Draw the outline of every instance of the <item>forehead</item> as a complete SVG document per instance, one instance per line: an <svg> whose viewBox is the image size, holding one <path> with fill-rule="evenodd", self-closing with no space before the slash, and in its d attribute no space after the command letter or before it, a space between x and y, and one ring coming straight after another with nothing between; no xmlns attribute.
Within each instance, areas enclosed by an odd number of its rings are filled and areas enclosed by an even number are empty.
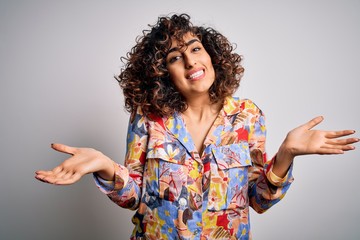
<svg viewBox="0 0 360 240"><path fill-rule="evenodd" d="M185 34L184 34L182 38L182 41L180 41L174 37L171 38L171 44L170 49L176 47L180 46L183 47L184 45L185 44L194 39L196 39L200 42L201 42L199 38L194 34L190 32L189 32Z"/></svg>

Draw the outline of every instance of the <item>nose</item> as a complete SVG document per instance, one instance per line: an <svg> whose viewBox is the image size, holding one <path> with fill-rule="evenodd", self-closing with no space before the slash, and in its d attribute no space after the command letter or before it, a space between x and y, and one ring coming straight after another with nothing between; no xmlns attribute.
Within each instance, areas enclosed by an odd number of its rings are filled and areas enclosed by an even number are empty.
<svg viewBox="0 0 360 240"><path fill-rule="evenodd" d="M190 69L196 65L196 60L193 58L195 57L193 57L188 54L184 53L183 59L184 57L185 67L186 69Z"/></svg>

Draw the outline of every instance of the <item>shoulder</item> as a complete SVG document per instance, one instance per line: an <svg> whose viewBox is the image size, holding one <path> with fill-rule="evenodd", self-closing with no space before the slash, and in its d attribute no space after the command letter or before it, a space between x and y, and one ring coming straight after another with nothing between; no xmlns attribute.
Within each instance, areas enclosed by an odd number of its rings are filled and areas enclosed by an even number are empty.
<svg viewBox="0 0 360 240"><path fill-rule="evenodd" d="M166 129L167 124L171 124L172 123L168 122L174 119L176 114L170 114L167 116L161 116L157 114L151 113L145 114L140 106L131 114L130 119L130 124L138 126L142 126L149 131L149 129L156 129L160 131L160 132Z"/></svg>
<svg viewBox="0 0 360 240"><path fill-rule="evenodd" d="M251 100L249 99L240 99L239 102L240 100L243 110L247 110L251 111L260 112L258 113L262 112L259 106Z"/></svg>
<svg viewBox="0 0 360 240"><path fill-rule="evenodd" d="M262 114L262 113L261 109L251 100L249 99L242 99L238 97L231 96L231 97L226 98L224 104L224 110L229 114L234 114L244 112L248 112L254 114Z"/></svg>

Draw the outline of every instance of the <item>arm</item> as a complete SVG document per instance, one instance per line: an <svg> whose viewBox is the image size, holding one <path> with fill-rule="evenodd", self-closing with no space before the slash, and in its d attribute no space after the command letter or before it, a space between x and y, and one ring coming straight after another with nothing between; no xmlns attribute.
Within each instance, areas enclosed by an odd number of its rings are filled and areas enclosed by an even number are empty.
<svg viewBox="0 0 360 240"><path fill-rule="evenodd" d="M128 128L127 141L127 149L125 159L125 168L119 164L115 164L115 177L114 181L105 181L100 175L100 179L95 173L94 175L96 183L100 190L106 194L113 202L122 207L132 209L136 209L138 206L140 201L142 189L143 174L146 157L146 153L148 137L147 125L147 121L139 109L138 112L131 117Z"/></svg>
<svg viewBox="0 0 360 240"><path fill-rule="evenodd" d="M93 172L96 177L99 188L109 196L114 202L123 207L132 208L136 208L141 194L141 190L143 166L145 158L147 139L147 133L145 117L141 113L137 113L129 123L127 143L127 150L125 162L126 167L116 163L100 152L94 149L88 148L77 148L68 146L61 144L52 144L52 149L72 155L71 157L53 169L49 171L40 170L36 172L35 178L41 181L52 184L61 185L67 185L72 184L80 180L83 175Z"/></svg>
<svg viewBox="0 0 360 240"><path fill-rule="evenodd" d="M263 213L283 198L290 186L293 180L291 172L292 169L290 165L286 167L285 177L281 179L274 175L273 170L273 165L277 156L277 155L268 161L265 149L266 136L265 117L260 109L255 104L251 104L249 107L251 113L249 122L249 146L251 157L253 164L249 169L249 204L257 213Z"/></svg>
<svg viewBox="0 0 360 240"><path fill-rule="evenodd" d="M250 136L249 141L251 145L250 151L254 165L249 171L250 179L250 204L257 212L261 213L265 211L270 207L283 198L293 179L291 174L293 161L296 156L308 154L341 154L346 151L356 149L352 144L358 142L358 138L339 138L353 134L355 131L351 130L333 131L311 130L324 119L319 117L313 119L307 123L296 128L289 132L280 147L278 152L274 158L266 162L265 145L265 130L264 117L260 111L254 126L254 131L250 131Z"/></svg>

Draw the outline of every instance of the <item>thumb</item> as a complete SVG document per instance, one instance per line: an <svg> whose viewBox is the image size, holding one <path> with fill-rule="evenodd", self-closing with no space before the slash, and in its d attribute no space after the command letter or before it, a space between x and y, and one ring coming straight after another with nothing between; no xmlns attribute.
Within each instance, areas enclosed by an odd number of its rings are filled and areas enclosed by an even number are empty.
<svg viewBox="0 0 360 240"><path fill-rule="evenodd" d="M54 150L65 153L73 155L76 153L77 149L78 148L73 147L58 143L52 143L51 146Z"/></svg>
<svg viewBox="0 0 360 240"><path fill-rule="evenodd" d="M323 116L320 116L316 117L311 120L303 125L301 126L307 129L308 130L312 129L313 128L323 121L324 119L324 117Z"/></svg>

